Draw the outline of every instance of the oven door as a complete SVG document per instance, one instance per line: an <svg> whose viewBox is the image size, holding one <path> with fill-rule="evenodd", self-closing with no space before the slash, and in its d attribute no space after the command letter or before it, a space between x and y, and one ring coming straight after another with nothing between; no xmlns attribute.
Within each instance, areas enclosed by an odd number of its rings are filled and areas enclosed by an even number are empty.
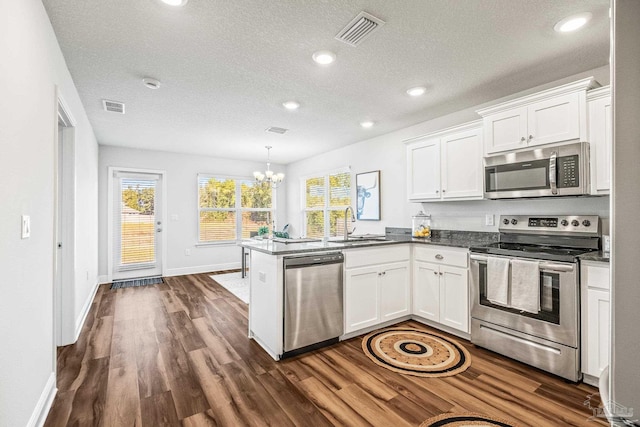
<svg viewBox="0 0 640 427"><path fill-rule="evenodd" d="M471 316L476 319L488 322L574 348L578 348L578 330L579 312L578 307L579 287L577 264L561 262L540 261L540 310L537 314L522 312L518 310L493 304L486 299L487 279L487 257L472 253L470 257L471 261ZM512 259L514 257L501 257Z"/></svg>

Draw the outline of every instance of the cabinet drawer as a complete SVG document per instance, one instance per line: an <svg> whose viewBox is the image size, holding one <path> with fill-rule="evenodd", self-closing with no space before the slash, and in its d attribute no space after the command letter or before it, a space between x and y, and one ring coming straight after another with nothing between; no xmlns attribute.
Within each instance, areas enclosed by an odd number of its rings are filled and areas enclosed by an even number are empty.
<svg viewBox="0 0 640 427"><path fill-rule="evenodd" d="M582 282L586 284L588 288L593 288L605 290L609 291L610 287L609 270L608 264L604 266L595 264L583 264L582 269Z"/></svg>
<svg viewBox="0 0 640 427"><path fill-rule="evenodd" d="M455 266L465 268L468 266L468 250L460 248L452 248L436 246L414 246L414 259L416 260L439 264Z"/></svg>
<svg viewBox="0 0 640 427"><path fill-rule="evenodd" d="M404 244L400 245L385 245L381 247L366 248L349 250L344 250L345 260L345 268L352 268L372 265L376 265L402 261L406 261L410 259L410 249L409 245Z"/></svg>

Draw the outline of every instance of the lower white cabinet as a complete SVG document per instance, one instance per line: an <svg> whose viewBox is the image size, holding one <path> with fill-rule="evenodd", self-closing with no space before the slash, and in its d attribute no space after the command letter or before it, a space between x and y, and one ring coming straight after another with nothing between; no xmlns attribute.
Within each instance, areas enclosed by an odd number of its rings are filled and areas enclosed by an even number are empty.
<svg viewBox="0 0 640 427"><path fill-rule="evenodd" d="M582 323L581 364L583 373L597 379L603 370L609 363L610 341L610 292L609 267L608 263L594 262L583 262L581 266L581 288L582 300L581 311Z"/></svg>
<svg viewBox="0 0 640 427"><path fill-rule="evenodd" d="M345 252L345 301L344 305L345 327L345 334L411 314L410 259L410 249L408 245L400 245L395 247L363 249Z"/></svg>
<svg viewBox="0 0 640 427"><path fill-rule="evenodd" d="M413 273L413 314L455 329L467 333L469 332L469 292L467 258L467 250L430 246L426 248L415 247Z"/></svg>

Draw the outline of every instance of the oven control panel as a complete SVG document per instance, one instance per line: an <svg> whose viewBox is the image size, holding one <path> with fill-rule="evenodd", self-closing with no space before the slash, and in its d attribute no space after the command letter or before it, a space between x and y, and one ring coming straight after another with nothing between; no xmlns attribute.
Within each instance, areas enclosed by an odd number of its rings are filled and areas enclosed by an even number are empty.
<svg viewBox="0 0 640 427"><path fill-rule="evenodd" d="M594 215L586 215L582 216L568 215L551 216L547 215L528 216L518 215L501 215L500 219L499 228L499 232L534 234L554 234L577 235L585 235L598 236L599 230L599 217Z"/></svg>

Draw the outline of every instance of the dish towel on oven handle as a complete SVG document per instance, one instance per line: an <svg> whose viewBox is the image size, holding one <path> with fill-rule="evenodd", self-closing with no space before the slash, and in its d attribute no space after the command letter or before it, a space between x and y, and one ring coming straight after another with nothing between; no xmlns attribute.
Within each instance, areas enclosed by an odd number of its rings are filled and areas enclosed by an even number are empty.
<svg viewBox="0 0 640 427"><path fill-rule="evenodd" d="M509 303L509 258L488 257L487 264L487 287L486 294L487 298L491 303L508 307Z"/></svg>
<svg viewBox="0 0 640 427"><path fill-rule="evenodd" d="M537 261L531 261L516 259L511 259L511 297L510 304L512 308L535 314L539 313L540 309L540 286L539 265Z"/></svg>

